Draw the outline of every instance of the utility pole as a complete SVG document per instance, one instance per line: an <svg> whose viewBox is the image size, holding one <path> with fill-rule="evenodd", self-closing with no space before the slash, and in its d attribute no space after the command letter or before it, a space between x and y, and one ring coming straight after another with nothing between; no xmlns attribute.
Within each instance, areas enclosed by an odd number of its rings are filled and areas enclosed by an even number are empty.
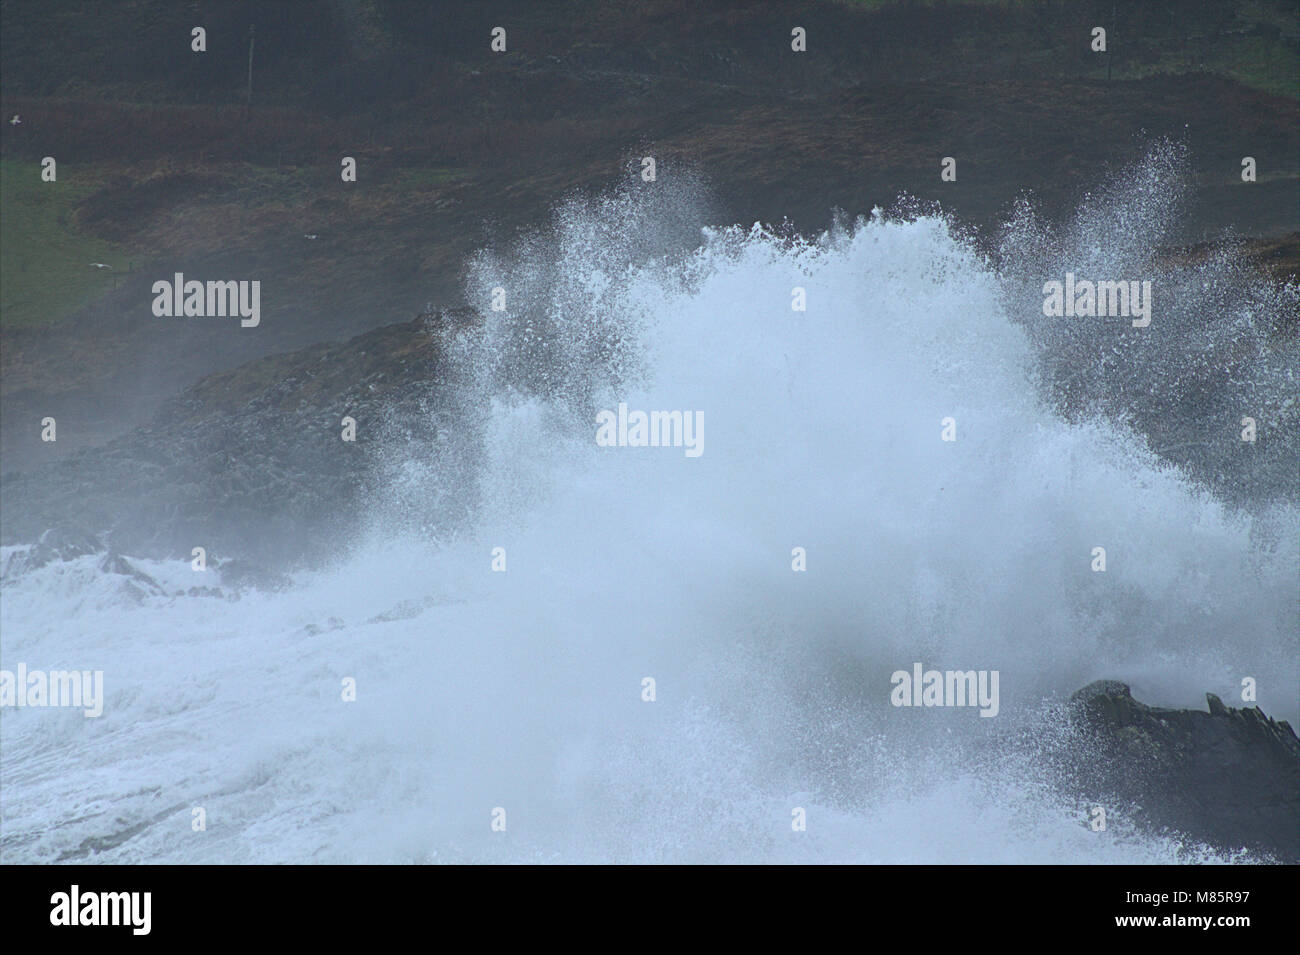
<svg viewBox="0 0 1300 955"><path fill-rule="evenodd" d="M253 63L255 26L250 23L249 36L248 75L248 81L246 99L246 105L251 107L251 100L253 84Z"/></svg>
<svg viewBox="0 0 1300 955"><path fill-rule="evenodd" d="M1108 39L1110 44L1108 48L1106 56L1107 64L1107 82L1111 82L1112 71L1113 49L1113 44L1116 38L1116 5L1113 1L1110 22L1110 35Z"/></svg>

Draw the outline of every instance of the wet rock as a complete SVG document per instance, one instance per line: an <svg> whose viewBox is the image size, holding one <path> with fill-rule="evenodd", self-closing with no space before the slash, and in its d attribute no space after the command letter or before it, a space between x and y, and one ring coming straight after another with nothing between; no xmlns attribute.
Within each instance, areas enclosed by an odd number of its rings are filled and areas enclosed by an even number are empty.
<svg viewBox="0 0 1300 955"><path fill-rule="evenodd" d="M140 556L189 560L195 546L249 558L267 567L330 561L355 534L376 490L398 483L391 471L410 459L430 458L446 447L439 436L457 432L455 403L450 396L443 335L476 320L469 309L442 309L413 321L387 326L342 343L316 345L291 353L267 357L200 380L167 406L147 426L33 471L6 475L4 543L25 543L57 521L106 528L113 550ZM104 550L93 538L67 534L31 550L31 561L47 561L62 554ZM344 416L355 422L355 441L341 440Z"/></svg>
<svg viewBox="0 0 1300 955"><path fill-rule="evenodd" d="M55 561L68 561L84 556L101 552L105 549L98 537L83 531L62 526L56 526L47 529L41 533L36 543L27 551L11 560L12 567L6 567L6 572L21 573L37 569Z"/></svg>
<svg viewBox="0 0 1300 955"><path fill-rule="evenodd" d="M1154 829L1182 833L1221 849L1253 849L1292 863L1300 861L1300 740L1287 722L1271 719L1257 707L1234 709L1208 693L1208 712L1152 707L1133 699L1128 685L1115 681L1098 681L1078 691L1070 700L1071 720L1088 744L1078 749L1071 770L1074 782L1090 801L1133 807L1138 819Z"/></svg>
<svg viewBox="0 0 1300 955"><path fill-rule="evenodd" d="M143 592L161 596L167 596L167 590L151 576L136 567L120 554L109 554L100 562L99 569L104 572L128 577L131 583Z"/></svg>
<svg viewBox="0 0 1300 955"><path fill-rule="evenodd" d="M219 587L193 586L186 590L177 592L177 596L208 597L225 598L225 592Z"/></svg>
<svg viewBox="0 0 1300 955"><path fill-rule="evenodd" d="M97 536L81 530L62 527L56 527L46 530L40 537L33 552L48 555L48 559L56 559L66 561L82 556L99 552L104 549L104 545Z"/></svg>

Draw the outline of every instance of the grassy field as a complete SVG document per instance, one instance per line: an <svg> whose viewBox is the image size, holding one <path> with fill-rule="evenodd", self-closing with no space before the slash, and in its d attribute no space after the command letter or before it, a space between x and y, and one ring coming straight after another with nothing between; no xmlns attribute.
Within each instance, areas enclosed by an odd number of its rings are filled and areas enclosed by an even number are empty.
<svg viewBox="0 0 1300 955"><path fill-rule="evenodd" d="M79 177L77 168L59 167L57 182L42 182L39 164L5 159L0 162L0 282L0 323L9 328L54 322L113 288L119 274L126 271L131 261L129 250L76 229L74 209L77 203L99 185ZM111 269L94 268L95 262L107 264Z"/></svg>

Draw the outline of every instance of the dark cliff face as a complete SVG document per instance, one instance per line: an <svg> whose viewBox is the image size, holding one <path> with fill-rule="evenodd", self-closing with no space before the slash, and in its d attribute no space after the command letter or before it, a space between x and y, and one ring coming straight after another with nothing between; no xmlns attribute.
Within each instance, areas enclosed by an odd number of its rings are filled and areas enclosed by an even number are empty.
<svg viewBox="0 0 1300 955"><path fill-rule="evenodd" d="M392 480L386 469L435 453L447 434L459 429L444 360L445 335L474 317L469 311L448 310L366 333L351 340L257 360L239 368L205 377L159 413L151 423L98 448L85 449L64 460L6 478L5 541L33 541L52 528L61 538L95 539L116 553L185 558L196 545L223 556L236 555L271 564L309 563L335 556L367 515L365 495ZM344 441L345 416L355 421L355 441Z"/></svg>
<svg viewBox="0 0 1300 955"><path fill-rule="evenodd" d="M1098 681L1077 692L1071 699L1071 717L1088 745L1076 751L1068 769L1081 795L1101 806L1133 806L1141 822L1158 829L1179 832L1222 849L1253 848L1290 863L1300 862L1300 740L1287 722L1270 719L1256 707L1238 709L1225 706L1218 697L1207 693L1209 712L1151 707L1132 698L1128 685L1114 681Z"/></svg>

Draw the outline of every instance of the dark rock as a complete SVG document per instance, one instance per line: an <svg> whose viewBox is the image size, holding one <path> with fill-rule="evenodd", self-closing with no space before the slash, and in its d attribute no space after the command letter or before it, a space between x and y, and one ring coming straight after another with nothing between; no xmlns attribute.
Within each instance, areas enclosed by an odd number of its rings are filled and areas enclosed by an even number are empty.
<svg viewBox="0 0 1300 955"><path fill-rule="evenodd" d="M445 434L458 431L444 351L444 334L473 323L476 314L467 309L443 309L413 321L384 327L343 343L325 344L271 357L204 378L163 409L148 426L33 471L6 476L4 543L24 543L60 519L76 525L107 528L112 550L146 557L188 559L196 546L282 566L335 558L342 543L354 538L373 495L366 490L396 483L389 471L411 457L430 457L446 448ZM92 538L67 534L34 547L23 565L105 548ZM356 442L341 441L341 420L345 415L356 421Z"/></svg>
<svg viewBox="0 0 1300 955"><path fill-rule="evenodd" d="M167 596L167 590L152 577L136 567L120 554L108 554L100 564L99 568L102 572L127 576L133 585L140 587L143 591L161 596Z"/></svg>
<svg viewBox="0 0 1300 955"><path fill-rule="evenodd" d="M1077 692L1071 699L1072 721L1087 743L1077 750L1070 770L1074 781L1091 801L1132 807L1138 820L1157 830L1179 832L1223 850L1247 849L1264 852L1289 863L1300 862L1300 740L1287 722L1267 718L1258 707L1238 709L1225 706L1218 697L1207 693L1209 712L1151 707L1133 699L1128 685L1114 681L1098 681Z"/></svg>
<svg viewBox="0 0 1300 955"><path fill-rule="evenodd" d="M54 527L44 531L28 555L29 563L33 568L43 566L53 561L68 561L83 556L100 552L105 547L96 536L77 530L60 527Z"/></svg>
<svg viewBox="0 0 1300 955"><path fill-rule="evenodd" d="M226 596L220 587L194 586L184 591L178 591L176 596L209 597L225 598Z"/></svg>
<svg viewBox="0 0 1300 955"><path fill-rule="evenodd" d="M4 567L4 576L13 577L38 569L56 561L68 561L84 556L101 552L105 549L104 544L95 535L61 525L57 525L42 531L35 544L27 550L12 555Z"/></svg>

